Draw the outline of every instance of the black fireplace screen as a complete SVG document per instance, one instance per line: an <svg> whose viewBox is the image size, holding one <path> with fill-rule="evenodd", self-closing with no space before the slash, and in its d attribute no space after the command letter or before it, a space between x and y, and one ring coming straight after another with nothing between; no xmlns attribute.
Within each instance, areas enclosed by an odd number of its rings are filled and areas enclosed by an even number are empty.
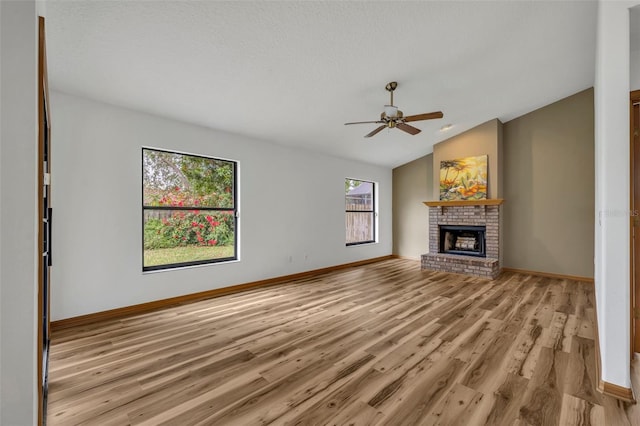
<svg viewBox="0 0 640 426"><path fill-rule="evenodd" d="M486 257L485 226L464 226L440 225L440 253L456 254L482 257Z"/></svg>

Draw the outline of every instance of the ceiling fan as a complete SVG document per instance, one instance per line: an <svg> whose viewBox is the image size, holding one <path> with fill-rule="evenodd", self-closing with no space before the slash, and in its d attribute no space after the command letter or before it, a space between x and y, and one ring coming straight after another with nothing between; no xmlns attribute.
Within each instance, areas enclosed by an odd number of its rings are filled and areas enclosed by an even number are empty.
<svg viewBox="0 0 640 426"><path fill-rule="evenodd" d="M393 93L399 83L390 81L384 88L390 92L390 104L384 106L384 111L381 113L380 120L374 121L350 122L344 125L377 123L381 125L363 137L367 138L375 135L385 128L397 128L410 134L415 135L421 132L421 130L406 123L410 122L442 118L444 114L440 111L414 115L404 117L402 111L399 110L398 107L393 105Z"/></svg>

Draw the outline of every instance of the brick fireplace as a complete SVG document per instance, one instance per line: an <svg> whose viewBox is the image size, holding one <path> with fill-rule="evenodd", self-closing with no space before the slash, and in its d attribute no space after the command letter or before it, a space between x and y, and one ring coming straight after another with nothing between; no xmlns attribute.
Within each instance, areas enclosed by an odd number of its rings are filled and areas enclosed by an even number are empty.
<svg viewBox="0 0 640 426"><path fill-rule="evenodd" d="M501 270L500 241L500 207L503 199L491 199L489 200L459 201L441 201L425 202L429 209L429 253L421 255L421 263L422 269L426 269L464 274L494 279L498 276Z"/></svg>

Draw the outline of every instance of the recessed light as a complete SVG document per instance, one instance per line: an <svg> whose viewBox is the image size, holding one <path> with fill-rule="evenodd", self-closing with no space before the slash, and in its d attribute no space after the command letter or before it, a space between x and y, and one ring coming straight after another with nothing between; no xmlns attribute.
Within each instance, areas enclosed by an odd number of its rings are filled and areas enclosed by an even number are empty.
<svg viewBox="0 0 640 426"><path fill-rule="evenodd" d="M451 129L454 126L451 124L445 124L447 125L443 125L440 129L441 132L445 132Z"/></svg>

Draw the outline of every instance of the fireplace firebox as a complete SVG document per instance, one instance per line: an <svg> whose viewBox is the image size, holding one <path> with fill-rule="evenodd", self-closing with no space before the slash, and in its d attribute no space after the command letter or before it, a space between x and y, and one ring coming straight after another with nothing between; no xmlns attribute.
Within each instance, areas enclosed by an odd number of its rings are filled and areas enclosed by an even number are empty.
<svg viewBox="0 0 640 426"><path fill-rule="evenodd" d="M461 202L439 201L424 202L429 208L429 252L421 255L421 268L427 270L457 273L492 279L496 279L500 273L502 267L500 246L501 206L504 200L499 199L482 200ZM442 235L446 232L452 232L454 235ZM446 240L446 248L454 251L444 252ZM477 235L476 231L482 231L481 235ZM459 237L461 232L462 239L454 238Z"/></svg>
<svg viewBox="0 0 640 426"><path fill-rule="evenodd" d="M468 226L446 225L439 225L440 235L440 244L439 253L464 255L469 256L486 257L486 242L485 240L486 226Z"/></svg>

